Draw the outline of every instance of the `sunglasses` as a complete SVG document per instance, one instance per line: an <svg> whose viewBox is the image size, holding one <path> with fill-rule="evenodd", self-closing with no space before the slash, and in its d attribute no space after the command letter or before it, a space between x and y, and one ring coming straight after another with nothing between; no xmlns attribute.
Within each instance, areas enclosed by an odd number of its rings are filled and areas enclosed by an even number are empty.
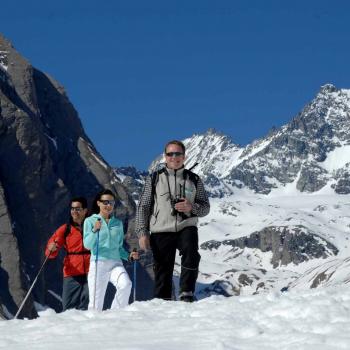
<svg viewBox="0 0 350 350"><path fill-rule="evenodd" d="M100 200L101 203L106 206L108 205L113 206L115 205L115 200Z"/></svg>
<svg viewBox="0 0 350 350"><path fill-rule="evenodd" d="M81 207L71 207L71 211L76 212L80 212L84 209Z"/></svg>
<svg viewBox="0 0 350 350"><path fill-rule="evenodd" d="M179 157L184 155L184 153L180 152L167 152L166 155L168 157Z"/></svg>

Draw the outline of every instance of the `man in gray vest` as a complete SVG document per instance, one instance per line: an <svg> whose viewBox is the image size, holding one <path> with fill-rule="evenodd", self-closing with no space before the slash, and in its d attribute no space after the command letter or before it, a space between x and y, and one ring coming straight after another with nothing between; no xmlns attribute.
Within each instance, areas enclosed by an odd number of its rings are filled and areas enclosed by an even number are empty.
<svg viewBox="0 0 350 350"><path fill-rule="evenodd" d="M172 295L172 279L176 253L178 248L181 258L180 293L180 300L190 302L194 301L195 284L197 279L200 256L198 252L198 231L197 227L198 217L202 217L208 214L210 209L209 201L202 182L197 175L184 168L185 154L185 145L180 141L175 140L167 143L165 149L166 167L158 171L147 178L138 206L136 218L136 232L139 238L140 248L147 251L151 246L153 252L155 277L155 297L170 300Z"/></svg>

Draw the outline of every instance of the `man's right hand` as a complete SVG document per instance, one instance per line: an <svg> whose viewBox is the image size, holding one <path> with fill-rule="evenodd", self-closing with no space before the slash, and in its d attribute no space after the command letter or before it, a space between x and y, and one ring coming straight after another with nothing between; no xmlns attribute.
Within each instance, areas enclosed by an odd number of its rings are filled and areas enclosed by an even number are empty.
<svg viewBox="0 0 350 350"><path fill-rule="evenodd" d="M139 243L140 249L146 251L150 250L150 240L148 235L144 235L139 238Z"/></svg>
<svg viewBox="0 0 350 350"><path fill-rule="evenodd" d="M54 242L50 243L48 246L48 250L51 252L55 252L57 249L57 244Z"/></svg>

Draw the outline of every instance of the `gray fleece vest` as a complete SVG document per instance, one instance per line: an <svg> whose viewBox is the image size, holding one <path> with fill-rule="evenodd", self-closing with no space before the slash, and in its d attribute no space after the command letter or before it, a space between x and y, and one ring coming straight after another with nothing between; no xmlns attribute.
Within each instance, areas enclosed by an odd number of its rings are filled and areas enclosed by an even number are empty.
<svg viewBox="0 0 350 350"><path fill-rule="evenodd" d="M155 192L153 212L150 221L150 229L151 233L162 232L177 232L186 227L192 226L196 226L198 222L198 216L191 216L191 213L179 215L172 215L172 209L171 198L174 199L177 197L185 197L193 204L196 194L196 185L188 178L185 179L183 174L184 168L178 170L168 169L160 174L156 185Z"/></svg>

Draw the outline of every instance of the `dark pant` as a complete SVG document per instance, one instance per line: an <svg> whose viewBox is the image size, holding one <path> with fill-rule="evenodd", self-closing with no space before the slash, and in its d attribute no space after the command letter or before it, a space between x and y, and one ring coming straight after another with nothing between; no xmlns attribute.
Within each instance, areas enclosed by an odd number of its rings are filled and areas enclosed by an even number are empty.
<svg viewBox="0 0 350 350"><path fill-rule="evenodd" d="M87 310L89 301L89 296L87 279L87 275L79 275L77 276L71 276L63 278L63 288L62 297L63 311L74 308L80 310Z"/></svg>
<svg viewBox="0 0 350 350"><path fill-rule="evenodd" d="M190 292L194 293L200 259L200 255L198 252L198 231L196 226L189 226L178 232L151 233L151 246L154 258L155 286L155 298L171 299L172 291L172 279L176 253L176 249L178 248L181 258L180 292Z"/></svg>

